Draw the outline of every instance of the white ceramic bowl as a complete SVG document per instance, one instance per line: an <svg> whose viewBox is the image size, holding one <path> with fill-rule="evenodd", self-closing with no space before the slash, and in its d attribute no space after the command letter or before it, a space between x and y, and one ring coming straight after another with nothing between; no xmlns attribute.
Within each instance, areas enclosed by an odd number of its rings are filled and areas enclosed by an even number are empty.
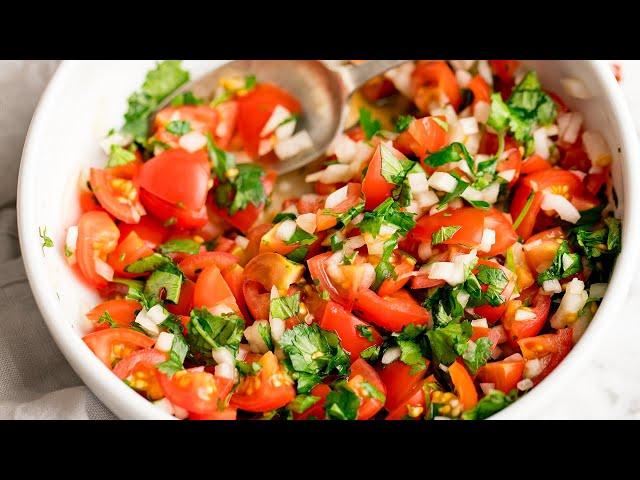
<svg viewBox="0 0 640 480"><path fill-rule="evenodd" d="M18 217L21 249L30 283L40 310L55 341L74 369L94 393L119 417L130 419L159 419L170 418L124 384L97 359L80 338L90 326L83 314L97 303L99 297L79 281L68 267L62 251L65 229L75 221L79 213L76 194L79 171L91 165L102 166L106 160L97 143L110 128L121 125L128 95L140 86L146 73L153 65L153 61L69 61L62 63L41 99L31 124L23 153L18 188ZM562 390L570 381L570 373L586 361L603 330L616 322L616 309L624 301L633 273L640 229L640 214L638 161L640 156L634 127L623 96L606 63L599 61L536 61L528 63L537 70L545 87L560 93L570 106L584 114L588 128L599 130L605 136L613 155L613 176L620 203L620 213L623 218L623 247L614 270L609 289L595 317L584 335L565 360L543 382L514 404L492 418L523 418L535 417L535 405L544 396L562 402ZM587 100L572 99L563 90L560 80L567 77L581 78L593 96ZM223 61L186 61L185 65L194 78ZM56 247L42 251L38 228L45 226Z"/></svg>

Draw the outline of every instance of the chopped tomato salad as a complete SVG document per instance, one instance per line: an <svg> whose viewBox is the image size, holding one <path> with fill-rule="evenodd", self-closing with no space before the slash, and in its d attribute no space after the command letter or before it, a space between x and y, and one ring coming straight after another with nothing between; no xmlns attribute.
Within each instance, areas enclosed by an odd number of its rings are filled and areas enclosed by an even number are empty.
<svg viewBox="0 0 640 480"><path fill-rule="evenodd" d="M364 85L357 123L346 128L298 183L286 187L266 165L285 161L311 147L311 137L298 124L304 108L287 90L253 76L222 78L208 99L174 92L190 78L178 61L162 61L148 75L140 91L130 97L124 125L101 142L109 158L103 168L90 168L77 194L82 214L68 230L64 252L68 261L104 300L85 314L94 327L83 339L105 366L137 392L174 417L195 420L274 419L393 420L484 419L506 407L549 375L583 334L602 299L621 243L621 226L610 176L611 152L602 135L588 128L580 112L571 112L554 92L547 91L534 71L517 61L437 61L411 61ZM377 103L392 104L400 99L405 107L397 116L383 117ZM171 95L170 105L149 116Z"/></svg>

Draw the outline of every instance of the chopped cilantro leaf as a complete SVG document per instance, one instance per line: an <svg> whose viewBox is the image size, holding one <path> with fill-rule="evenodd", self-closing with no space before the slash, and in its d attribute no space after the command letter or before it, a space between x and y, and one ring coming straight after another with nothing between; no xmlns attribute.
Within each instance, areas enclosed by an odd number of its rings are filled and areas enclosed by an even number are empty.
<svg viewBox="0 0 640 480"><path fill-rule="evenodd" d="M378 119L373 119L371 112L365 108L360 108L359 113L359 123L365 134L365 137L369 140L381 130L381 124Z"/></svg>
<svg viewBox="0 0 640 480"><path fill-rule="evenodd" d="M400 115L396 121L395 126L395 131L399 133L403 132L408 129L409 126L414 119L416 118L410 115Z"/></svg>
<svg viewBox="0 0 640 480"><path fill-rule="evenodd" d="M285 320L295 316L299 313L300 307L300 293L298 292L291 296L279 297L271 299L270 304L270 314L271 318L277 318L283 320Z"/></svg>
<svg viewBox="0 0 640 480"><path fill-rule="evenodd" d="M136 155L128 149L126 149L118 145L112 144L110 148L109 156L106 167L110 168L127 164L136 160Z"/></svg>
<svg viewBox="0 0 640 480"><path fill-rule="evenodd" d="M453 235L459 230L460 230L461 226L444 226L432 234L432 245L437 245L442 243L452 238Z"/></svg>
<svg viewBox="0 0 640 480"><path fill-rule="evenodd" d="M185 135L191 131L191 126L188 121L178 120L174 120L169 122L166 126L166 130L170 133L179 136Z"/></svg>

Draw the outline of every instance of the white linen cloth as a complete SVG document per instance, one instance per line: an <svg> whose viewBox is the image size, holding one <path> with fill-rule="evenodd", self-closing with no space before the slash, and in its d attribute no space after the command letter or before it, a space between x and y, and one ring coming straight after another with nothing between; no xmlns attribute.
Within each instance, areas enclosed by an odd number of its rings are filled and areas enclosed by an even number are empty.
<svg viewBox="0 0 640 480"><path fill-rule="evenodd" d="M19 250L16 215L16 195L17 177L24 140L33 112L44 88L58 65L58 61L0 61L0 351L0 419L114 419L114 415L93 395L74 372L58 349L50 335L32 296Z"/></svg>

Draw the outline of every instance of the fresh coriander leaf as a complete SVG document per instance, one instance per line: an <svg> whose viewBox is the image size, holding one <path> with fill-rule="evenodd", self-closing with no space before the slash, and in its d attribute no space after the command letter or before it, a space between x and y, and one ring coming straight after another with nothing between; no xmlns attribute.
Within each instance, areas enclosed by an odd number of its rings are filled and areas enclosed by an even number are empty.
<svg viewBox="0 0 640 480"><path fill-rule="evenodd" d="M303 394L298 394L292 402L288 404L287 408L296 413L301 414L308 410L319 401L321 397L311 395Z"/></svg>
<svg viewBox="0 0 640 480"><path fill-rule="evenodd" d="M455 142L428 156L425 160L425 164L434 168L439 167L448 163L464 160L469 168L470 172L475 172L476 168L475 161L468 151L465 145L459 142Z"/></svg>
<svg viewBox="0 0 640 480"><path fill-rule="evenodd" d="M259 165L250 163L237 164L238 174L234 180L235 194L233 201L229 209L229 214L233 215L239 211L245 209L250 203L257 207L264 203L266 199L266 194L261 180L265 173L263 169Z"/></svg>
<svg viewBox="0 0 640 480"><path fill-rule="evenodd" d="M535 192L531 191L527 199L523 208L516 219L513 224L513 229L516 230L519 226L526 216L530 208L535 196Z"/></svg>
<svg viewBox="0 0 640 480"><path fill-rule="evenodd" d="M541 285L544 281L565 278L574 274L582 270L582 265L579 254L574 253L570 253L568 244L566 240L564 240L559 247L551 265L548 269L538 275L537 282Z"/></svg>
<svg viewBox="0 0 640 480"><path fill-rule="evenodd" d="M385 180L395 185L400 185L404 180L407 174L414 166L415 162L409 160L404 158L397 158L391 150L385 145L381 143L380 147L381 157L381 174Z"/></svg>
<svg viewBox="0 0 640 480"><path fill-rule="evenodd" d="M408 365L413 365L423 363L422 352L419 345L413 341L407 340L398 340L398 345L401 349L401 353L400 360L404 363Z"/></svg>
<svg viewBox="0 0 640 480"><path fill-rule="evenodd" d="M457 181L456 186L453 191L448 193L440 199L438 206L441 208L456 198L460 197L464 192L469 185L469 183L461 179L461 178L458 174L454 172L449 172Z"/></svg>
<svg viewBox="0 0 640 480"><path fill-rule="evenodd" d="M306 246L300 246L288 254L287 253L286 258L294 262L299 263L303 263L307 255L309 248Z"/></svg>
<svg viewBox="0 0 640 480"><path fill-rule="evenodd" d="M482 337L475 342L469 341L466 349L462 356L467 366L472 374L475 375L479 367L483 366L491 356L492 342L486 337Z"/></svg>
<svg viewBox="0 0 640 480"><path fill-rule="evenodd" d="M172 99L171 104L174 107L186 105L200 105L204 103L202 99L195 97L191 91L187 91L178 95Z"/></svg>
<svg viewBox="0 0 640 480"><path fill-rule="evenodd" d="M455 233L460 230L461 226L444 226L432 234L432 245L434 246L442 243L452 238Z"/></svg>
<svg viewBox="0 0 640 480"><path fill-rule="evenodd" d="M244 332L244 320L235 313L219 315L212 315L207 308L192 309L190 321L187 325L187 341L189 345L189 349L192 356L199 357L210 358L212 349L224 346L228 348L235 354L238 348Z"/></svg>
<svg viewBox="0 0 640 480"><path fill-rule="evenodd" d="M296 216L294 213L288 212L280 212L275 215L272 221L273 225L281 222L285 220L296 220Z"/></svg>
<svg viewBox="0 0 640 480"><path fill-rule="evenodd" d="M380 352L380 346L378 345L372 345L364 350L360 353L360 357L370 362L374 362L378 359Z"/></svg>
<svg viewBox="0 0 640 480"><path fill-rule="evenodd" d="M367 325L356 325L356 330L360 336L373 343L374 339L374 338L371 327Z"/></svg>
<svg viewBox="0 0 640 480"><path fill-rule="evenodd" d="M577 244L581 247L585 254L589 258L597 258L607 251L607 229L603 228L591 231L586 227L576 227L575 231Z"/></svg>
<svg viewBox="0 0 640 480"><path fill-rule="evenodd" d="M379 390L367 381L362 381L359 385L360 390L363 391L364 395L379 401L379 402L384 403L386 400L386 396Z"/></svg>
<svg viewBox="0 0 640 480"><path fill-rule="evenodd" d="M157 365L158 370L166 374L170 377L174 375L175 373L184 369L183 363L189 350L189 347L182 334L178 334L174 333L174 336L171 349L168 360Z"/></svg>
<svg viewBox="0 0 640 480"><path fill-rule="evenodd" d="M365 204L362 202L349 209L347 212L337 215L337 223L343 228L347 226L351 221L361 213L364 212ZM330 210L327 212L331 212Z"/></svg>
<svg viewBox="0 0 640 480"><path fill-rule="evenodd" d="M178 335L183 336L183 328L182 324L175 315L171 314L159 325L164 328L174 335Z"/></svg>
<svg viewBox="0 0 640 480"><path fill-rule="evenodd" d="M535 120L540 125L547 125L553 122L557 115L555 102L541 89L541 85L534 71L529 71L523 78L519 84L515 86L507 103L511 110L516 113L521 117Z"/></svg>
<svg viewBox="0 0 640 480"><path fill-rule="evenodd" d="M258 327L258 331L263 341L269 350L273 351L274 347L271 332L270 324L268 323L259 323Z"/></svg>
<svg viewBox="0 0 640 480"><path fill-rule="evenodd" d="M300 307L300 293L298 292L291 296L273 298L270 302L270 317L285 320L295 316L299 313Z"/></svg>
<svg viewBox="0 0 640 480"><path fill-rule="evenodd" d="M166 126L166 130L170 133L179 136L185 135L191 131L191 126L188 121L178 120L174 120L169 122Z"/></svg>
<svg viewBox="0 0 640 480"><path fill-rule="evenodd" d="M260 372L262 368L261 364L257 362L252 362L250 363L243 361L236 360L236 366L240 374L244 376L254 376Z"/></svg>
<svg viewBox="0 0 640 480"><path fill-rule="evenodd" d="M340 381L334 384L332 391L327 396L325 400L325 410L328 418L335 420L355 420L357 417L357 412L360 405L360 400L357 394L351 389L346 381Z"/></svg>
<svg viewBox="0 0 640 480"><path fill-rule="evenodd" d="M385 223L396 227L398 235L406 235L415 225L414 214L401 211L397 203L392 198L388 198L371 212L365 212L363 220L358 224L358 228L364 233L368 233L375 237L379 234L381 226Z"/></svg>
<svg viewBox="0 0 640 480"><path fill-rule="evenodd" d="M210 133L208 131L206 135L207 139L207 150L213 173L216 175L221 182L228 182L227 172L231 171L236 166L235 159L233 155L222 150L216 145Z"/></svg>
<svg viewBox="0 0 640 480"><path fill-rule="evenodd" d="M128 273L135 273L133 274L143 273L155 270L161 266L171 262L171 260L167 257L158 253L153 253L134 262L125 267L125 271Z"/></svg>
<svg viewBox="0 0 640 480"><path fill-rule="evenodd" d="M414 119L415 121L415 117L410 115L400 115L396 121L395 126L395 131L399 133L403 132L408 129L409 126Z"/></svg>
<svg viewBox="0 0 640 480"><path fill-rule="evenodd" d="M483 420L503 409L515 401L517 397L517 391L513 390L507 395L498 390L494 390L480 400L472 409L465 412L461 415L463 420Z"/></svg>
<svg viewBox="0 0 640 480"><path fill-rule="evenodd" d="M117 322L115 322L108 311L105 311L99 318L97 323L100 324L108 324L110 328L115 328L119 326Z"/></svg>
<svg viewBox="0 0 640 480"><path fill-rule="evenodd" d="M166 301L176 304L179 302L182 283L182 275L164 271L158 269L152 272L145 283L144 292L145 296L155 302Z"/></svg>
<svg viewBox="0 0 640 480"><path fill-rule="evenodd" d="M159 252L163 254L178 253L184 253L192 255L198 253L200 249L201 244L191 239L174 239L166 242L162 244L158 247Z"/></svg>
<svg viewBox="0 0 640 480"><path fill-rule="evenodd" d="M337 234L335 234L330 237L330 245L332 252L335 252L343 249L344 243L344 241L338 241L337 238Z"/></svg>
<svg viewBox="0 0 640 480"><path fill-rule="evenodd" d="M317 240L317 236L314 235L307 232L303 229L297 226L296 229L290 239L285 241L285 245L291 245L295 244L304 245L311 245Z"/></svg>
<svg viewBox="0 0 640 480"><path fill-rule="evenodd" d="M470 339L472 332L471 324L467 320L459 323L452 322L442 327L436 328L426 333L433 353L438 362L447 365L453 363L458 356L463 354L466 349L468 340Z"/></svg>
<svg viewBox="0 0 640 480"><path fill-rule="evenodd" d="M245 77L245 90L249 91L250 90L254 88L257 84L257 77L254 75L249 75Z"/></svg>
<svg viewBox="0 0 640 480"><path fill-rule="evenodd" d="M508 283L508 279L505 273L499 268L494 268L484 265L479 265L476 277L478 281L488 286L487 288L483 293L483 300L493 306L498 306L504 303L505 299L500 295Z"/></svg>
<svg viewBox="0 0 640 480"><path fill-rule="evenodd" d="M110 168L127 164L136 160L136 155L128 149L126 149L118 145L112 144L110 148L109 156L106 167Z"/></svg>
<svg viewBox="0 0 640 480"><path fill-rule="evenodd" d="M612 252L616 252L620 251L621 247L621 224L620 220L613 217L607 217L604 221L608 228L607 241L607 246L608 250Z"/></svg>
<svg viewBox="0 0 640 480"><path fill-rule="evenodd" d="M373 290L377 290L387 278L391 278L395 279L397 276L394 265L390 261L398 242L398 234L395 233L383 243L383 252L379 262L374 269L375 273L375 280L371 287Z"/></svg>
<svg viewBox="0 0 640 480"><path fill-rule="evenodd" d="M359 113L359 123L365 134L365 137L369 140L381 130L381 123L377 119L373 119L371 112L365 108L360 108Z"/></svg>

